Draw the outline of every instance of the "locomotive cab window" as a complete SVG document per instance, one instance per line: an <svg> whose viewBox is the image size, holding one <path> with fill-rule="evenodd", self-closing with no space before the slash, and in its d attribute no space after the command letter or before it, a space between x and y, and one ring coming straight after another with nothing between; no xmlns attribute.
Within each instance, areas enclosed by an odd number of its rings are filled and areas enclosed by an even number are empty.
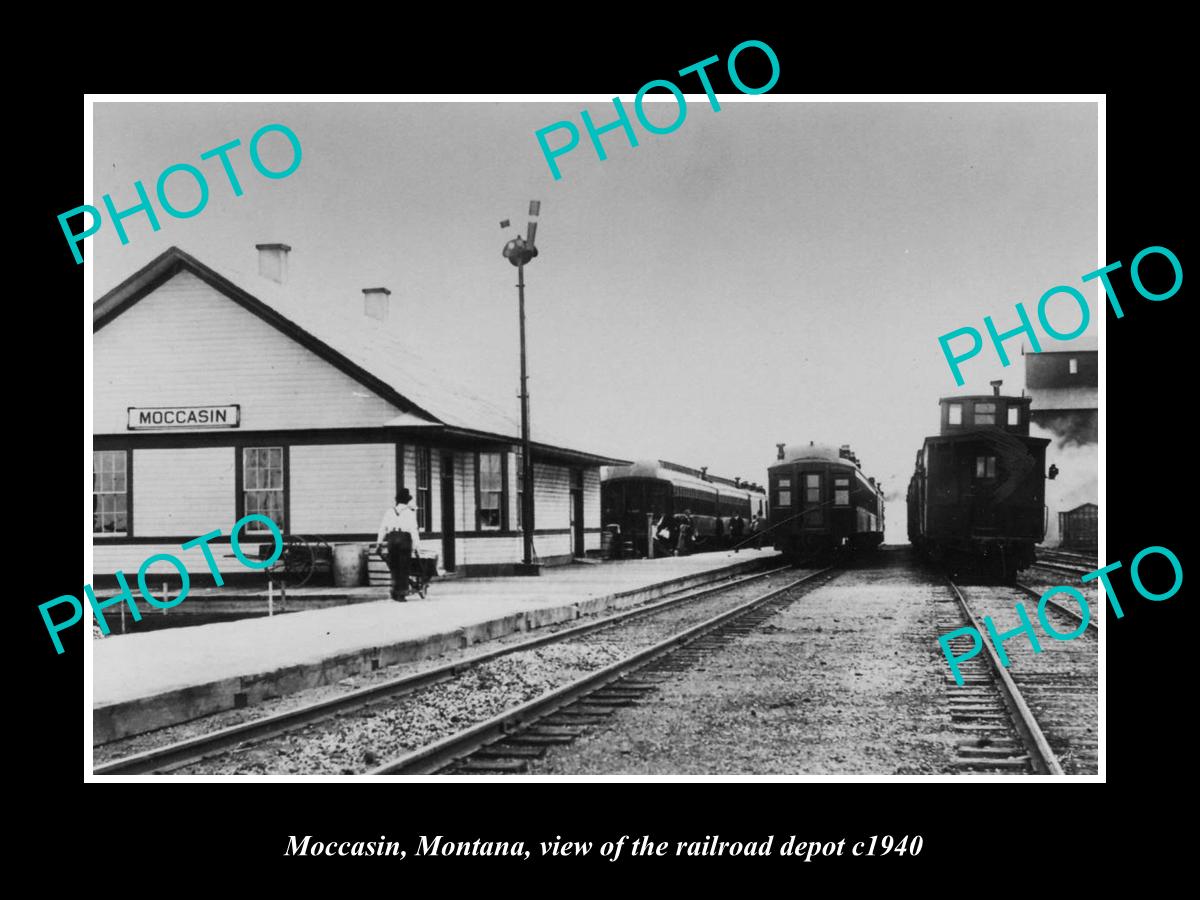
<svg viewBox="0 0 1200 900"><path fill-rule="evenodd" d="M1078 374L1078 360L1075 358L1069 358L1069 374Z"/></svg>
<svg viewBox="0 0 1200 900"><path fill-rule="evenodd" d="M994 403L977 403L974 407L974 425L992 425L996 424L995 418L996 406Z"/></svg>
<svg viewBox="0 0 1200 900"><path fill-rule="evenodd" d="M976 469L975 474L976 478L996 478L996 456L978 456L976 459Z"/></svg>
<svg viewBox="0 0 1200 900"><path fill-rule="evenodd" d="M953 425L962 425L962 416L963 408L961 403L952 403L948 405L948 424Z"/></svg>
<svg viewBox="0 0 1200 900"><path fill-rule="evenodd" d="M835 478L835 505L842 506L849 505L850 499L849 478Z"/></svg>
<svg viewBox="0 0 1200 900"><path fill-rule="evenodd" d="M1015 426L1020 424L1020 407L1015 405L1007 407L1007 424L1010 426Z"/></svg>

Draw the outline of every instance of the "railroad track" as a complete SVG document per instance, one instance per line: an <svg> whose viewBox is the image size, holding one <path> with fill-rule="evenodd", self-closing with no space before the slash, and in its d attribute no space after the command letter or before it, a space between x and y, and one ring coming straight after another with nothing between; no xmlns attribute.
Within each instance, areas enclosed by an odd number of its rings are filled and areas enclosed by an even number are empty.
<svg viewBox="0 0 1200 900"><path fill-rule="evenodd" d="M1064 604L1052 597L1047 602L1047 607L1052 607L1066 617L1072 620L1076 626L1084 621L1084 616L1080 610ZM1040 601L1043 592L1016 581L1013 586L1035 600ZM1098 612L1089 608L1089 614L1087 620L1087 630L1098 635Z"/></svg>
<svg viewBox="0 0 1200 900"><path fill-rule="evenodd" d="M236 751L242 748L288 734L304 727L396 699L459 677L471 670L504 656L568 640L662 612L778 574L791 567L779 566L762 572L679 591L658 600L591 621L502 646L468 658L352 691L348 693L100 764L92 768L95 775L116 775L163 773Z"/></svg>
<svg viewBox="0 0 1200 900"><path fill-rule="evenodd" d="M1051 550L1039 549L1036 554L1040 560L1079 567L1089 567L1084 571L1092 571L1097 567L1095 556L1074 553L1058 550Z"/></svg>
<svg viewBox="0 0 1200 900"><path fill-rule="evenodd" d="M954 765L959 771L1051 775L1095 773L1097 744L1095 709L1097 703L1096 634L1090 622L1087 633L1067 642L1039 637L1043 652L1037 655L1021 634L1004 644L1011 666L1003 667L976 611L1008 623L1014 605L1010 591L976 586L964 590L950 580L951 595L938 602L938 623L941 634L969 624L985 636L980 654L961 664L965 684L958 686L949 670L946 674L953 730L960 740ZM1082 618L1052 600L1047 606L1073 621L1062 631L1076 630ZM952 651L960 655L974 646L970 635L952 639ZM1040 596L1038 592L1021 586L1029 595Z"/></svg>
<svg viewBox="0 0 1200 900"><path fill-rule="evenodd" d="M1031 568L1040 569L1060 574L1070 575L1076 583L1080 581L1083 575L1095 571L1095 567L1087 568L1085 564L1074 565L1048 561L1039 560L1034 562Z"/></svg>
<svg viewBox="0 0 1200 900"><path fill-rule="evenodd" d="M830 580L833 566L793 580L577 680L440 741L390 760L369 774L454 774L519 773L525 771L530 760L542 757L550 746L572 743L590 728L603 723L621 707L631 706L651 697L672 674L690 668L708 652L720 649L729 639L750 632L796 598L792 592L800 586L814 587Z"/></svg>

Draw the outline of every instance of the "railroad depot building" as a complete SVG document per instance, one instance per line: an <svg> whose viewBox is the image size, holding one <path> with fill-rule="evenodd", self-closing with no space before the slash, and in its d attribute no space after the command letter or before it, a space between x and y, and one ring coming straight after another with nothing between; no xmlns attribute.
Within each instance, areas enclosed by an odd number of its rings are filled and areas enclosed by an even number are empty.
<svg viewBox="0 0 1200 900"><path fill-rule="evenodd" d="M288 246L258 244L259 275L220 273L173 246L94 303L93 575L134 574L150 555L169 552L184 562L195 584L213 583L201 549L180 550L180 543L220 528L212 553L223 576L260 577L234 559L228 539L232 524L247 513L262 513L276 522L284 533L334 543L370 542L399 485L410 489L418 509L422 553L438 555L440 569L471 575L508 573L522 559L520 426L514 418L433 371L385 328L391 293L385 288L366 288L353 316L331 303L314 302L286 283ZM535 562L563 564L600 547L600 466L625 461L535 441L532 446ZM251 522L239 541L271 541L270 533Z"/></svg>

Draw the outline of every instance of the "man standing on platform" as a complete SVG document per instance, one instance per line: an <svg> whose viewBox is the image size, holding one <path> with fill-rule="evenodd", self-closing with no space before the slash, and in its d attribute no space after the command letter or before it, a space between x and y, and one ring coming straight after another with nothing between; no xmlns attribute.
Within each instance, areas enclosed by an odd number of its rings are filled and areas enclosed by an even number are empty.
<svg viewBox="0 0 1200 900"><path fill-rule="evenodd" d="M391 576L391 599L401 602L405 602L409 586L409 571L413 549L418 539L418 522L410 491L402 487L396 496L396 505L385 512L378 534L379 554L383 556L383 548L386 543L387 552L386 559Z"/></svg>

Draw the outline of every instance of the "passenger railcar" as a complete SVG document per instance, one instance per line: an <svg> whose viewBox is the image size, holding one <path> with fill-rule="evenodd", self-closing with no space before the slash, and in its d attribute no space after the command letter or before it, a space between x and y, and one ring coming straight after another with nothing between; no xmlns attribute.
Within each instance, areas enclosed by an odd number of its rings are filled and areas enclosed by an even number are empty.
<svg viewBox="0 0 1200 900"><path fill-rule="evenodd" d="M760 485L708 474L706 468L696 469L660 460L642 460L631 465L601 468L602 523L617 542L623 553L637 556L668 555L675 549L671 540L659 538L659 533L676 535L676 517L690 511L694 532L691 550L716 550L732 546L730 520L740 513L748 528L752 515L766 515L766 492Z"/></svg>
<svg viewBox="0 0 1200 900"><path fill-rule="evenodd" d="M874 549L882 542L884 529L884 496L882 486L862 472L860 462L848 445L836 448L811 442L806 446L779 446L777 461L769 467L770 512L768 538L775 548L794 561L828 557L836 551Z"/></svg>
<svg viewBox="0 0 1200 900"><path fill-rule="evenodd" d="M1035 560L1035 544L1042 542L1046 531L1045 480L1045 452L1050 440L1029 436L1031 397L1000 396L1000 381L994 381L992 395L941 398L941 434L927 437L916 457L914 473L908 487L908 533L912 545L935 561L947 560L955 569L971 570L1006 581Z"/></svg>

